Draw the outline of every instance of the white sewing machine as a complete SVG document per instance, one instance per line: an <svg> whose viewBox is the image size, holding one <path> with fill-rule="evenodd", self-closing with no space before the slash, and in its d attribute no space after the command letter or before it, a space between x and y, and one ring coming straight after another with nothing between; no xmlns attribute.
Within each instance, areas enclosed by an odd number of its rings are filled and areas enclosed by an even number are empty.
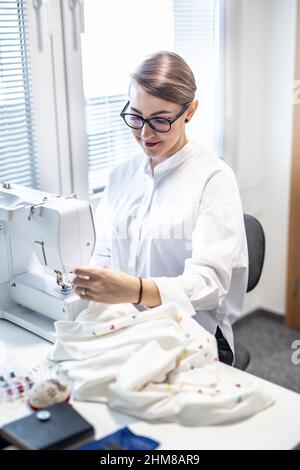
<svg viewBox="0 0 300 470"><path fill-rule="evenodd" d="M54 321L59 319L72 320L87 306L87 302L80 299L72 289L72 275L74 267L88 264L95 245L95 232L91 208L88 202L78 200L73 197L62 197L12 184L0 184L0 318L10 321L52 342L55 342Z"/></svg>

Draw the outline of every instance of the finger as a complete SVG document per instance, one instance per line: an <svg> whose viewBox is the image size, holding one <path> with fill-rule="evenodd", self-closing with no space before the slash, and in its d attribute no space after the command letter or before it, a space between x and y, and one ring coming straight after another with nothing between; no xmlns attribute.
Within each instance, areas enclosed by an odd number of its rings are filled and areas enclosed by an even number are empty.
<svg viewBox="0 0 300 470"><path fill-rule="evenodd" d="M89 292L85 295L84 300L99 302L100 302L99 297L100 296L93 295L93 294Z"/></svg>
<svg viewBox="0 0 300 470"><path fill-rule="evenodd" d="M97 279L98 279L100 275L101 278L101 272L103 267L97 268L83 268L79 267L81 268L77 268L74 270L74 274L78 276L77 277L83 278L88 280Z"/></svg>
<svg viewBox="0 0 300 470"><path fill-rule="evenodd" d="M101 284L100 286L99 281L96 283L92 282L94 281L84 279L79 277L73 280L73 287L78 290L85 289L88 291L93 291L91 292L97 293L99 292L99 288L101 288Z"/></svg>
<svg viewBox="0 0 300 470"><path fill-rule="evenodd" d="M74 288L76 294L82 297L82 295L84 296L89 294L94 295L98 295L99 297L99 289L88 287L88 288L84 286L76 286L75 289ZM83 294L81 293L85 291L85 294Z"/></svg>
<svg viewBox="0 0 300 470"><path fill-rule="evenodd" d="M89 290L87 290L83 293L82 289L75 289L76 294L82 299L87 300L93 300L95 301L99 298Z"/></svg>
<svg viewBox="0 0 300 470"><path fill-rule="evenodd" d="M99 289L88 287L80 286L76 286L74 290L76 291L74 292L81 296L82 295L84 296L89 294L94 295L99 295Z"/></svg>
<svg viewBox="0 0 300 470"><path fill-rule="evenodd" d="M85 287L90 288L91 286L91 280L83 277L78 277L78 276L73 279L73 285L76 287L80 287L84 288Z"/></svg>
<svg viewBox="0 0 300 470"><path fill-rule="evenodd" d="M74 272L77 276L89 278L91 277L93 273L93 269L91 268L86 268L79 267L75 268Z"/></svg>

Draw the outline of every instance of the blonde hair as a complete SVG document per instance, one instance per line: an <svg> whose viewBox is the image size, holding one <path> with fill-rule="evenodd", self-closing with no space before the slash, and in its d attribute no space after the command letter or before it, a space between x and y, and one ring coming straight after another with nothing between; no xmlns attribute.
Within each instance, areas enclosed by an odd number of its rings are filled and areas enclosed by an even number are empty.
<svg viewBox="0 0 300 470"><path fill-rule="evenodd" d="M131 75L131 83L136 82L146 91L152 95L165 100L183 105L191 102L195 99L196 85L194 75L191 69L184 59L177 54L172 52L162 51L151 55L144 60Z"/></svg>

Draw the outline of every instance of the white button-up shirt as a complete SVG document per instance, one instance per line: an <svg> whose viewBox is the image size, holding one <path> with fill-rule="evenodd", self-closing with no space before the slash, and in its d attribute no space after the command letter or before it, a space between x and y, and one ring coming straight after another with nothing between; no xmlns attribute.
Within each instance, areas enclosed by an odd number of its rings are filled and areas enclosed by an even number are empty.
<svg viewBox="0 0 300 470"><path fill-rule="evenodd" d="M223 161L213 156L193 142L189 142L176 153L151 169L150 158L142 154L117 166L112 172L95 216L97 239L95 251L92 262L93 266L110 265L132 275L153 279L159 290L162 303L175 302L213 335L219 326L233 350L233 337L231 325L241 312L248 281L248 257L242 207L239 193L233 172Z"/></svg>

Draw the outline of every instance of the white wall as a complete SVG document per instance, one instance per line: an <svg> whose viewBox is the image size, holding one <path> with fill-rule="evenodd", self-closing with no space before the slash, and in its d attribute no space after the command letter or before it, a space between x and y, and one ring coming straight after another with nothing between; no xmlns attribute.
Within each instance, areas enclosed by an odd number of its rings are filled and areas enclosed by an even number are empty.
<svg viewBox="0 0 300 470"><path fill-rule="evenodd" d="M237 20L235 37L231 38L235 61L232 68L235 75L236 92L233 96L233 142L234 155L231 159L239 184L245 212L255 215L262 223L265 231L267 248L263 274L260 282L255 290L246 296L245 313L260 306L284 314L287 266L288 221L290 180L292 128L292 88L294 77L296 8L296 0L238 0L236 4Z"/></svg>

